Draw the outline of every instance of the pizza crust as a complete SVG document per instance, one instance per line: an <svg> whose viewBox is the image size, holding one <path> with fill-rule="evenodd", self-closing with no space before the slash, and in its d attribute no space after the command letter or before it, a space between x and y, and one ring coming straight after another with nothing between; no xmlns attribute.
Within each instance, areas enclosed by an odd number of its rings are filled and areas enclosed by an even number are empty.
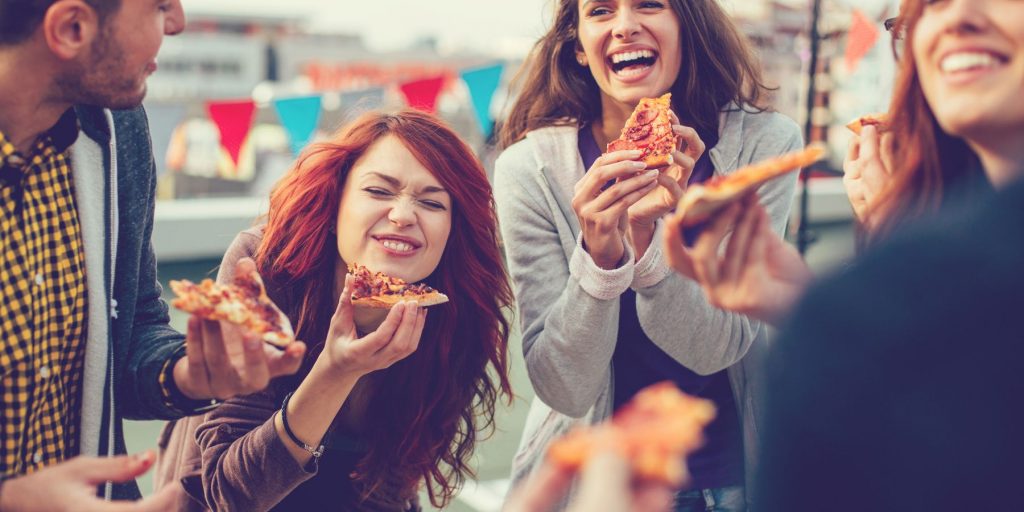
<svg viewBox="0 0 1024 512"><path fill-rule="evenodd" d="M445 303L449 301L448 296L436 291L423 294L409 295L382 295L366 297L351 300L355 307L361 307L383 309L389 309L399 302L404 301L408 302L415 301L419 307L427 307Z"/></svg>
<svg viewBox="0 0 1024 512"><path fill-rule="evenodd" d="M684 228L693 226L705 221L721 210L773 179L807 166L822 158L828 152L823 144L816 143L802 150L790 153L744 167L725 177L707 184L696 184L689 186L677 206L673 221Z"/></svg>

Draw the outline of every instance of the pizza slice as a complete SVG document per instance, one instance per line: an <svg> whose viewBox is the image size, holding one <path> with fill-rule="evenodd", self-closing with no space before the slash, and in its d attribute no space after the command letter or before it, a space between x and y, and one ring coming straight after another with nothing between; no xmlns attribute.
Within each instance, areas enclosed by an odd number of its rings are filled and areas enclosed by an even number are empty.
<svg viewBox="0 0 1024 512"><path fill-rule="evenodd" d="M859 136L864 126L873 125L877 126L880 132L888 130L890 125L890 120L887 113L876 113L863 116L853 121L846 125L847 128Z"/></svg>
<svg viewBox="0 0 1024 512"><path fill-rule="evenodd" d="M691 185L687 188L679 202L672 221L683 227L690 227L705 221L716 213L772 179L807 166L821 159L827 151L824 145L815 143L802 150L789 153L741 168L727 176L716 176L704 183Z"/></svg>
<svg viewBox="0 0 1024 512"><path fill-rule="evenodd" d="M295 340L294 331L288 318L268 297L262 280L256 271L247 273L238 273L231 284L219 284L210 279L205 279L198 284L187 280L172 280L169 284L176 296L171 303L174 307L207 320L225 321L238 325L244 329L260 336L266 342L282 349Z"/></svg>
<svg viewBox="0 0 1024 512"><path fill-rule="evenodd" d="M672 130L672 121L669 113L671 108L671 92L657 98L643 98L623 127L620 138L608 144L607 151L643 150L642 160L647 164L647 169L662 169L673 165L673 152L677 150L678 139Z"/></svg>
<svg viewBox="0 0 1024 512"><path fill-rule="evenodd" d="M548 459L570 470L578 470L593 456L603 451L614 450L630 461L634 472L640 478L658 481L674 486L682 486L689 478L685 462L686 457L704 445L703 430L716 416L715 405L711 401L690 396L682 392L672 382L662 382L643 389L604 423L576 429L553 442L548 449Z"/></svg>
<svg viewBox="0 0 1024 512"><path fill-rule="evenodd" d="M348 272L353 275L355 281L352 296L352 304L358 307L389 309L400 301L416 301L420 307L430 306L444 303L449 301L447 296L425 284L410 284L399 278L389 276L381 272L373 272L365 267L355 264L348 264Z"/></svg>

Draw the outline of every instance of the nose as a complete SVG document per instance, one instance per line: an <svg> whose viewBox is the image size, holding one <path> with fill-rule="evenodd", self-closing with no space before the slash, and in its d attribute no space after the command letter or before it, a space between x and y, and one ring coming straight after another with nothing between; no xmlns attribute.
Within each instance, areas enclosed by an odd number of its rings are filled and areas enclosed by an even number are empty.
<svg viewBox="0 0 1024 512"><path fill-rule="evenodd" d="M165 17L165 24L164 31L165 35L171 36L179 34L185 29L186 19L183 7L180 0L172 0L168 12Z"/></svg>
<svg viewBox="0 0 1024 512"><path fill-rule="evenodd" d="M397 226L402 227L413 225L416 221L416 216L414 206L409 200L400 200L394 202L388 214L388 218L391 223Z"/></svg>
<svg viewBox="0 0 1024 512"><path fill-rule="evenodd" d="M983 31L990 23L988 12L991 8L988 0L951 0L943 12L946 31L963 34Z"/></svg>
<svg viewBox="0 0 1024 512"><path fill-rule="evenodd" d="M615 38L621 40L629 40L640 32L641 28L638 18L630 5L617 10L612 32Z"/></svg>

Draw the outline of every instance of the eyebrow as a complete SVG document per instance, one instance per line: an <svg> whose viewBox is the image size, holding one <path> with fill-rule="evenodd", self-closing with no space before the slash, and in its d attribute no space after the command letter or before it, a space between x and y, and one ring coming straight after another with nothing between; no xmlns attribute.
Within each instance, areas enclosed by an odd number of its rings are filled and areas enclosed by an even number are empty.
<svg viewBox="0 0 1024 512"><path fill-rule="evenodd" d="M373 176L383 180L390 184L390 185L399 189L402 185L401 181L394 177L383 174L379 172L371 171L367 176ZM427 186L420 190L420 193L447 193L447 190L442 187L432 186Z"/></svg>

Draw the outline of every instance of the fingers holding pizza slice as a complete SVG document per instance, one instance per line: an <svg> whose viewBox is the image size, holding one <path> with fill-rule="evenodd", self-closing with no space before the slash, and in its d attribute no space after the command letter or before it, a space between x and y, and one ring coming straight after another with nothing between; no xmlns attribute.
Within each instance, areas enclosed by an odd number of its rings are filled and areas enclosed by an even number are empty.
<svg viewBox="0 0 1024 512"><path fill-rule="evenodd" d="M815 143L802 150L789 153L741 168L726 176L716 176L702 184L695 184L688 187L678 204L672 222L685 228L693 226L705 221L770 180L805 167L821 159L828 151L823 144Z"/></svg>
<svg viewBox="0 0 1024 512"><path fill-rule="evenodd" d="M662 382L643 389L603 424L577 429L550 444L547 456L555 463L572 470L579 470L591 457L608 450L618 451L632 464L634 473L640 478L680 486L688 481L689 475L684 459L704 444L703 429L715 418L716 410L712 401L690 396L682 392L672 382Z"/></svg>
<svg viewBox="0 0 1024 512"><path fill-rule="evenodd" d="M373 272L363 266L356 264L348 264L348 272L354 276L354 289L352 295L352 304L357 307L388 309L402 301L415 301L421 307L432 306L448 302L449 298L444 294L423 283L410 284L400 278L389 276L381 272Z"/></svg>
<svg viewBox="0 0 1024 512"><path fill-rule="evenodd" d="M240 270L231 284L219 284L210 279L205 279L198 284L187 280L173 280L169 283L172 290L177 296L171 303L174 307L207 320L229 322L257 335L265 342L283 349L296 340L294 331L288 318L273 302L267 295L263 281L255 270L246 272Z"/></svg>
<svg viewBox="0 0 1024 512"><path fill-rule="evenodd" d="M673 153L677 150L678 140L672 129L671 100L671 92L657 98L645 98L641 100L624 126L619 138L608 144L607 152L627 150L639 150L643 152L642 159L649 169L665 169L673 164Z"/></svg>

